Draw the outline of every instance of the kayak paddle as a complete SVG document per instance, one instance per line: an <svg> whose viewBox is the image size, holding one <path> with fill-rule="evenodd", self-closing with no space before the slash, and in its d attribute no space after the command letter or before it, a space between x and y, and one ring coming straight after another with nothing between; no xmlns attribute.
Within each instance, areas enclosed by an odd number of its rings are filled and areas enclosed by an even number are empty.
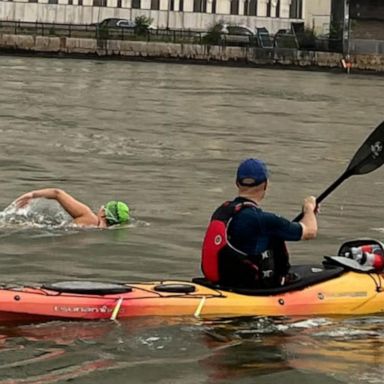
<svg viewBox="0 0 384 384"><path fill-rule="evenodd" d="M322 193L316 199L316 204L318 205L345 180L354 175L361 175L369 173L380 167L384 162L384 120L370 135L357 151L344 172L341 176ZM293 221L298 221L302 219L304 213L300 213Z"/></svg>

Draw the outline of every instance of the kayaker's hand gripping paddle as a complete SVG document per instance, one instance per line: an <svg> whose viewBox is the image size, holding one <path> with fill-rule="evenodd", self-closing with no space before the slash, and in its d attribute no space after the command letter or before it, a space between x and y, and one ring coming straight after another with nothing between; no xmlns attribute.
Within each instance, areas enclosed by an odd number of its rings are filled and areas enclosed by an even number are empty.
<svg viewBox="0 0 384 384"><path fill-rule="evenodd" d="M370 135L361 146L355 154L344 173L322 193L317 197L316 202L317 206L322 201L344 181L354 175L361 175L369 173L380 167L384 162L384 120ZM293 221L299 221L303 218L303 213L300 213Z"/></svg>

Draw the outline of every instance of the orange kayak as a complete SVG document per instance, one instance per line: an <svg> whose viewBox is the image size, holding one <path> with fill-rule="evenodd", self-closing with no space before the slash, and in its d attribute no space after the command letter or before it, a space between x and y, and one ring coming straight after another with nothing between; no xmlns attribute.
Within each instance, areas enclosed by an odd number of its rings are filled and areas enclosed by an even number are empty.
<svg viewBox="0 0 384 384"><path fill-rule="evenodd" d="M384 311L384 294L382 286L384 282L384 274L351 271L339 266L328 268L321 266L305 265L291 267L299 278L287 286L266 290L227 289L209 284L200 277L191 282L183 281L164 281L129 284L81 281L58 282L33 286L0 286L0 323L44 321L58 319L64 320L83 319L91 320L104 319L120 319L144 316L181 316L209 318L248 316L306 316L329 315L365 315Z"/></svg>

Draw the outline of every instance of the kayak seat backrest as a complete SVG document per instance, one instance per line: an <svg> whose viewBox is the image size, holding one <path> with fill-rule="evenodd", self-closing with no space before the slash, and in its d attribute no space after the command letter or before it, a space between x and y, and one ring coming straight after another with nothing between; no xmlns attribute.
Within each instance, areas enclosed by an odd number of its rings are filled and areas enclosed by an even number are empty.
<svg viewBox="0 0 384 384"><path fill-rule="evenodd" d="M243 287L228 287L218 284L214 284L203 278L194 278L192 281L197 284L220 290L234 292L246 295L265 296L275 295L297 290L300 290L312 285L320 283L337 277L344 273L345 269L342 267L335 266L325 267L321 265L297 265L295 266L291 266L289 273L297 276L297 278L283 286L279 287L264 289L255 289Z"/></svg>
<svg viewBox="0 0 384 384"><path fill-rule="evenodd" d="M61 281L63 282L46 283L41 286L41 288L61 293L85 294L88 295L99 295L118 294L130 292L133 290L129 287L123 284L117 283L91 282L93 281Z"/></svg>

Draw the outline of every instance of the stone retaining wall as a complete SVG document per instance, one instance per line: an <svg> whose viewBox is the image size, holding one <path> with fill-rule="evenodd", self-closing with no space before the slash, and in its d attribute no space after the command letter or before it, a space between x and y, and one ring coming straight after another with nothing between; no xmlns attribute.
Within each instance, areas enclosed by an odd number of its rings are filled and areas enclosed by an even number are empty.
<svg viewBox="0 0 384 384"><path fill-rule="evenodd" d="M0 51L10 52L76 56L81 55L86 55L102 57L113 57L147 59L171 60L222 63L244 65L253 65L268 66L277 65L304 68L311 68L326 69L341 68L342 55L337 53L300 51L287 49L271 50L252 48L209 46L189 44L178 44L113 40L102 40L78 38L0 34ZM351 58L353 63L352 70L369 71L384 73L384 55L356 55Z"/></svg>

